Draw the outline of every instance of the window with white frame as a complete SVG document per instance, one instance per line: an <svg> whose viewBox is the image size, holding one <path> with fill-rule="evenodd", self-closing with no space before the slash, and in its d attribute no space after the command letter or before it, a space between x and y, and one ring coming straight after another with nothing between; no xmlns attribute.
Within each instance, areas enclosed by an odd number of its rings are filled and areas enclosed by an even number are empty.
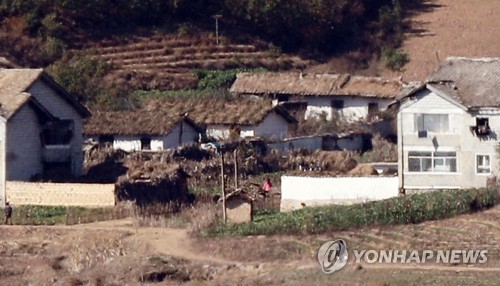
<svg viewBox="0 0 500 286"><path fill-rule="evenodd" d="M427 130L425 131L440 133L447 132L449 129L449 118L448 114L415 114L414 120L415 124L415 132Z"/></svg>
<svg viewBox="0 0 500 286"><path fill-rule="evenodd" d="M424 152L410 151L408 154L408 170L411 172L457 172L456 152L436 152L430 151Z"/></svg>
<svg viewBox="0 0 500 286"><path fill-rule="evenodd" d="M476 172L479 174L487 174L491 173L490 155L477 155L476 158Z"/></svg>

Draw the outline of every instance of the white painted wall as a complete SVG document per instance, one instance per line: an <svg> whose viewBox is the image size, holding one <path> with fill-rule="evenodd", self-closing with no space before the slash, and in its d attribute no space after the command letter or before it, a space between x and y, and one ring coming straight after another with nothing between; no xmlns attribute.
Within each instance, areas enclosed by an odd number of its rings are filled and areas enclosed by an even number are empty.
<svg viewBox="0 0 500 286"><path fill-rule="evenodd" d="M41 80L39 79L29 88L28 92L52 114L60 119L67 120L73 120L74 124L74 135L70 143L72 150L72 172L77 176L82 174L83 170L83 154L82 150L83 142L83 137L82 119L79 113L65 100L58 95L54 90Z"/></svg>
<svg viewBox="0 0 500 286"><path fill-rule="evenodd" d="M413 102L406 102L400 109L397 120L398 124L398 171L400 179L399 188L403 187L409 192L416 190L485 187L488 176L499 175L498 157L495 149L498 144L500 133L500 108L472 113L465 111L453 103L427 89L425 89L417 93ZM457 153L457 173L408 172L408 151L453 151ZM417 113L434 114L449 114L449 131L442 133L428 132L427 138L419 138L414 126L414 118ZM470 131L470 126L475 126L477 117L489 117L490 127L494 136L489 138L479 138ZM492 174L476 174L476 155L490 155Z"/></svg>
<svg viewBox="0 0 500 286"><path fill-rule="evenodd" d="M5 187L6 179L6 169L5 152L6 148L5 144L6 140L6 122L4 118L0 116L0 201L0 206L4 206L5 204L5 191L6 185Z"/></svg>
<svg viewBox="0 0 500 286"><path fill-rule="evenodd" d="M15 115L10 118L7 124L7 141L6 156L7 172L6 176L7 180L27 181L34 175L41 175L43 171L42 156L42 146L40 140L40 134L41 130L36 112L27 103L19 109Z"/></svg>
<svg viewBox="0 0 500 286"><path fill-rule="evenodd" d="M260 137L270 139L282 139L288 134L288 130L289 124L283 117L279 115L275 112L270 112L261 123L256 126L239 126L240 130L240 137L244 138L247 137ZM208 125L206 131L207 136L220 140L228 139L230 135L230 131L231 129L229 125Z"/></svg>
<svg viewBox="0 0 500 286"><path fill-rule="evenodd" d="M192 143L197 141L198 137L198 132L191 125L184 123L182 125L182 134L181 131L181 124L179 123L171 132L166 135L162 136L151 136L151 151L159 151L169 149L173 149L177 148L182 145ZM146 137L148 136L130 135L114 135L113 149L120 149L128 152L137 151L141 150L141 137Z"/></svg>
<svg viewBox="0 0 500 286"><path fill-rule="evenodd" d="M309 177L281 176L281 211L289 211L302 208L302 204L309 206L314 206L332 204L350 204L364 202L374 200L381 200L398 196L398 177Z"/></svg>
<svg viewBox="0 0 500 286"><path fill-rule="evenodd" d="M354 121L367 118L368 112L368 103L378 103L379 109L381 111L386 109L392 100L388 99L346 96L308 96L304 98L307 102L307 108L305 114L305 119L318 116L322 113L326 113L326 119L331 121L333 110L331 104L332 100L344 100L344 108L338 114L348 121Z"/></svg>

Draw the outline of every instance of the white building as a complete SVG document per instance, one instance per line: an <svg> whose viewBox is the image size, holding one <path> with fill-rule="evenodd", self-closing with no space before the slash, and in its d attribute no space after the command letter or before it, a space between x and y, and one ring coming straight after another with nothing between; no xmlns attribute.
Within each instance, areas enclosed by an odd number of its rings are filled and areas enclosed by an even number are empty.
<svg viewBox="0 0 500 286"><path fill-rule="evenodd" d="M241 121L239 117L227 118L220 120L207 120L198 122L206 126L206 133L207 137L219 140L234 139L239 138L260 138L276 140L280 140L285 138L289 134L290 126L296 123L296 120L278 107L274 108L270 108L267 113L255 114L251 114L249 121Z"/></svg>
<svg viewBox="0 0 500 286"><path fill-rule="evenodd" d="M170 114L168 111L159 111L161 110L149 111L138 110L134 111L114 112L99 112L94 114L94 116L85 122L84 134L86 138L90 138L102 143L111 143L114 149L120 149L128 152L135 151L159 151L169 149L174 149L182 145L195 142L198 140L201 129L188 118Z"/></svg>
<svg viewBox="0 0 500 286"><path fill-rule="evenodd" d="M258 96L270 98L279 102L288 101L306 101L307 107L305 118L324 116L327 120L338 119L343 119L347 121L353 121L369 119L380 111L384 111L390 103L404 92L405 84L398 79L386 79L375 77L367 77L344 74L313 74L291 73L240 73L231 88L231 92L243 96Z"/></svg>
<svg viewBox="0 0 500 286"><path fill-rule="evenodd" d="M429 77L425 85L401 99L398 117L398 140L400 189L409 192L432 189L454 189L486 186L488 178L499 174L499 159L497 151L500 132L500 59L488 58L481 59L449 58Z"/></svg>
<svg viewBox="0 0 500 286"><path fill-rule="evenodd" d="M0 191L4 204L5 180L26 181L53 171L67 173L77 176L81 175L83 166L82 141L82 119L91 115L88 109L66 92L46 74L40 69L0 69Z"/></svg>

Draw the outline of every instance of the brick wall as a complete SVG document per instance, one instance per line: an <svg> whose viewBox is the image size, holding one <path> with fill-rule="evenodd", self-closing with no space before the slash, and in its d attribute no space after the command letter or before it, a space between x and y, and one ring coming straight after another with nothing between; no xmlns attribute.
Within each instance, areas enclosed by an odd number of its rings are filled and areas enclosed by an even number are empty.
<svg viewBox="0 0 500 286"><path fill-rule="evenodd" d="M6 184L6 192L7 200L13 205L34 205L57 206L70 206L93 207L106 207L115 205L115 184L81 184L59 183L34 183L28 182L8 181Z"/></svg>

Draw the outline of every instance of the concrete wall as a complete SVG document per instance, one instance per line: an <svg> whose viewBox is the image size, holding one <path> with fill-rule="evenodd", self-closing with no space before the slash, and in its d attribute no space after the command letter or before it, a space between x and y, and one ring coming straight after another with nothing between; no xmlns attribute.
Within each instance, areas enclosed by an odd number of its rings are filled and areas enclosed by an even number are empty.
<svg viewBox="0 0 500 286"><path fill-rule="evenodd" d="M29 104L26 104L19 109L15 115L10 118L7 124L7 140L6 158L7 169L6 180L28 181L33 175L40 175L43 173L42 154L42 147L40 139L40 135L41 129L37 114Z"/></svg>
<svg viewBox="0 0 500 286"><path fill-rule="evenodd" d="M252 204L240 198L230 198L226 203L226 213L228 222L235 223L239 223L250 222L252 219Z"/></svg>
<svg viewBox="0 0 500 286"><path fill-rule="evenodd" d="M322 150L323 136L313 136L315 137L296 138L286 139L282 141L273 143L269 143L267 146L272 149L278 150L284 152L296 149L315 150Z"/></svg>
<svg viewBox="0 0 500 286"><path fill-rule="evenodd" d="M74 124L74 134L70 144L71 146L72 160L71 164L72 172L77 176L82 174L83 170L83 154L82 150L83 142L83 134L82 119L79 113L64 99L60 96L49 86L41 80L37 80L29 89L28 92L33 96L52 114L62 120L73 120Z"/></svg>
<svg viewBox="0 0 500 286"><path fill-rule="evenodd" d="M57 206L70 206L93 207L109 207L115 205L115 184L84 184L50 183L33 183L12 181L8 181L6 185L6 190L7 200L13 205L34 205Z"/></svg>
<svg viewBox="0 0 500 286"><path fill-rule="evenodd" d="M416 190L485 187L488 176L499 175L498 157L495 149L498 144L498 136L500 136L500 109L490 109L472 113L465 111L455 104L426 89L417 94L413 101L404 104L398 114L398 150L399 162L398 171L400 179L400 185L409 191ZM456 152L457 172L449 173L417 172L409 172L408 167L408 155L409 151L444 152ZM428 132L427 138L419 138L415 126L414 118L417 113L432 114L449 114L449 131L441 133ZM476 117L489 117L489 124L492 130L491 137L477 137L469 128L476 125ZM489 155L491 164L491 174L477 174L476 169L476 155Z"/></svg>
<svg viewBox="0 0 500 286"><path fill-rule="evenodd" d="M332 100L344 100L344 108L339 111L339 115L346 119L348 121L354 121L366 118L368 114L368 103L378 103L379 107L379 110L385 110L391 101L390 99L371 98L347 96L309 96L304 98L307 102L307 109L305 115L305 119L318 115L324 112L327 120L332 120L332 111L331 104Z"/></svg>
<svg viewBox="0 0 500 286"><path fill-rule="evenodd" d="M373 200L380 200L398 196L398 177L307 177L281 176L281 211L289 211L302 208L302 204L308 206L312 206L332 204L350 204L363 202Z"/></svg>

